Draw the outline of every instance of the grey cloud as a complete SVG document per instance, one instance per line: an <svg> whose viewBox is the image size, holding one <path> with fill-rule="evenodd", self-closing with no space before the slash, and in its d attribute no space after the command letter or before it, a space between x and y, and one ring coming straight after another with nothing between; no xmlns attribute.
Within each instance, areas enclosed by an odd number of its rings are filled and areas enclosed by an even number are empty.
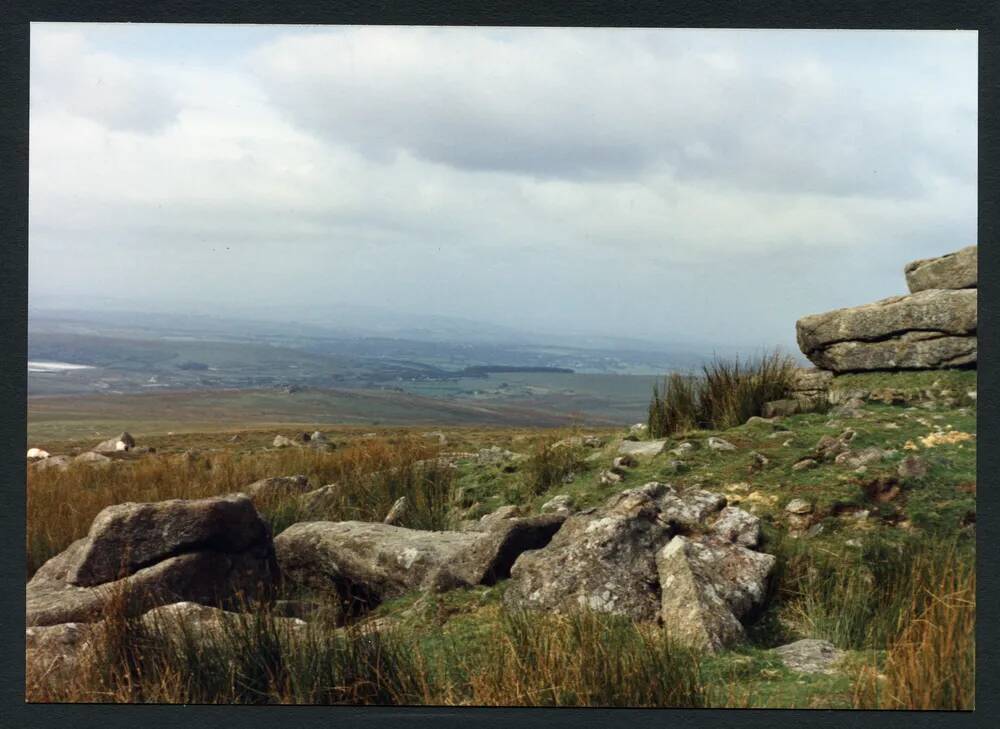
<svg viewBox="0 0 1000 729"><path fill-rule="evenodd" d="M789 80L789 59L779 54L735 49L735 70L715 61L707 49L727 50L725 38L685 45L682 35L665 33L655 45L647 33L630 42L627 30L587 35L587 54L557 31L510 35L503 41L487 40L465 29L425 30L400 31L410 52L388 55L383 48L383 31L320 34L278 41L255 54L253 68L272 99L294 122L335 143L353 145L378 161L402 150L429 161L469 170L496 171L565 179L623 179L657 168L670 170L677 178L745 188L836 195L914 196L922 192L922 171L968 176L968 161L975 156L974 140L929 133L921 120L955 111L934 101L932 88L923 99L907 99L906 92L860 95L861 72L821 47L814 54L824 88L810 89L810 79Z"/></svg>

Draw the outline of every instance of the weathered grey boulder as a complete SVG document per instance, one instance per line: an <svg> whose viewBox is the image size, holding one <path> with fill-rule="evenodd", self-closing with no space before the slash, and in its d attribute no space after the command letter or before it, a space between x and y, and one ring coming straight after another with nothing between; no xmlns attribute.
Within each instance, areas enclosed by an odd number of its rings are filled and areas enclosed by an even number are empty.
<svg viewBox="0 0 1000 729"><path fill-rule="evenodd" d="M118 437L109 439L100 443L92 449L97 453L105 453L123 451L128 451L135 446L135 439L127 432L123 432Z"/></svg>
<svg viewBox="0 0 1000 729"><path fill-rule="evenodd" d="M68 469L73 462L73 458L67 455L56 455L32 462L29 466L36 471L42 471L52 469L59 471L64 471Z"/></svg>
<svg viewBox="0 0 1000 729"><path fill-rule="evenodd" d="M189 601L184 601L161 606L144 613L140 620L142 625L147 631L174 639L207 639L224 636L227 630L237 629L261 618L249 613L237 613ZM280 630L300 631L306 628L307 624L304 620L294 617L284 617L275 615L267 618L268 624Z"/></svg>
<svg viewBox="0 0 1000 729"><path fill-rule="evenodd" d="M679 641L715 652L740 639L744 633L739 618L764 600L766 579L775 561L774 557L710 538L697 541L678 534L655 556L662 596L660 617L668 634Z"/></svg>
<svg viewBox="0 0 1000 729"><path fill-rule="evenodd" d="M542 513L556 513L568 516L576 510L576 505L572 497L566 494L562 494L554 497L542 505L540 509Z"/></svg>
<svg viewBox="0 0 1000 729"><path fill-rule="evenodd" d="M837 372L896 369L921 369L971 365L977 362L977 291L973 289L949 290L929 289L914 294L889 298L871 304L804 317L797 322L797 338L801 351L817 366Z"/></svg>
<svg viewBox="0 0 1000 729"><path fill-rule="evenodd" d="M93 643L95 635L94 625L86 623L71 622L48 626L34 626L26 628L25 637L25 677L28 694L46 696L51 689L56 691L66 686L81 669L87 653Z"/></svg>
<svg viewBox="0 0 1000 729"><path fill-rule="evenodd" d="M491 584L508 575L513 562L523 551L542 548L563 523L565 516L552 514L529 518L508 518L479 524L479 528L467 531L422 531L378 523L356 522L305 522L294 524L275 538L275 550L283 575L297 582L338 595L347 611L361 612L383 601L415 589L440 591L460 586Z"/></svg>
<svg viewBox="0 0 1000 729"><path fill-rule="evenodd" d="M126 612L133 615L161 604L186 600L211 603L228 600L241 594L249 596L270 586L276 571L269 528L244 494L196 500L176 500L144 504L123 504L105 508L95 519L88 535L45 563L27 584L27 624L44 625L75 621L88 622L100 619L112 603L121 600Z"/></svg>
<svg viewBox="0 0 1000 729"><path fill-rule="evenodd" d="M310 490L309 479L304 475L294 475L261 479L244 487L242 491L252 497L270 497L304 493Z"/></svg>
<svg viewBox="0 0 1000 729"><path fill-rule="evenodd" d="M909 290L914 293L929 289L960 289L977 287L977 246L973 245L940 257L913 261L905 266L904 271Z"/></svg>
<svg viewBox="0 0 1000 729"><path fill-rule="evenodd" d="M66 581L78 586L94 586L131 574L142 567L180 553L206 549L224 552L237 553L267 542L269 535L267 526L246 495L239 494L195 500L178 499L149 503L125 503L105 508L94 519L85 544L76 561L69 565Z"/></svg>
<svg viewBox="0 0 1000 729"><path fill-rule="evenodd" d="M845 654L828 641L815 639L804 639L772 649L778 655L786 666L793 671L810 674L821 673L830 674L836 672L836 666L842 659Z"/></svg>
<svg viewBox="0 0 1000 729"><path fill-rule="evenodd" d="M567 613L581 608L627 616L638 621L661 622L680 638L715 648L728 643L743 634L739 619L764 598L766 578L775 558L746 549L743 543L756 542L760 523L754 516L724 510L725 498L699 490L678 491L666 484L654 482L615 495L602 507L570 516L546 548L521 554L511 571L511 580L502 598L509 607ZM663 552L673 539L680 539L671 551ZM720 596L721 602L710 600L711 594Z"/></svg>
<svg viewBox="0 0 1000 729"><path fill-rule="evenodd" d="M639 441L623 441L619 446L618 453L622 455L630 455L640 457L648 457L655 456L661 453L665 448L667 441L666 439L655 439L657 440Z"/></svg>
<svg viewBox="0 0 1000 729"><path fill-rule="evenodd" d="M398 525L405 517L409 509L407 497L403 496L396 500L384 519L383 523L391 525Z"/></svg>
<svg viewBox="0 0 1000 729"><path fill-rule="evenodd" d="M76 463L83 463L92 466L100 466L110 464L112 459L105 455L94 451L88 451L78 455L72 460Z"/></svg>

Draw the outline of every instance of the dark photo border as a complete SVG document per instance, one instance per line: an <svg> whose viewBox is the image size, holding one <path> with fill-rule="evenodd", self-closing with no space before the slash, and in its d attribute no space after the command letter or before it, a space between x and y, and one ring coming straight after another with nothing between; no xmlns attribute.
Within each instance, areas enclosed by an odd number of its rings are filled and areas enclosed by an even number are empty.
<svg viewBox="0 0 1000 729"><path fill-rule="evenodd" d="M1000 633L998 629L998 497L993 475L1000 472L997 413L998 287L1000 280L1000 192L997 181L1000 164L1000 4L993 0L812 0L655 1L649 0L511 2L507 0L472 0L278 1L106 0L84 3L67 0L0 0L0 344L0 474L0 727L229 727L272 729L278 722L292 726L445 727L472 725L484 727L671 727L711 726L756 727L788 726L896 728L993 726L998 717ZM980 262L978 420L978 558L976 710L972 712L623 709L548 709L173 706L25 704L24 697L26 362L27 344L29 23L34 21L202 23L363 24L884 29L963 29L979 31L979 93L978 170Z"/></svg>

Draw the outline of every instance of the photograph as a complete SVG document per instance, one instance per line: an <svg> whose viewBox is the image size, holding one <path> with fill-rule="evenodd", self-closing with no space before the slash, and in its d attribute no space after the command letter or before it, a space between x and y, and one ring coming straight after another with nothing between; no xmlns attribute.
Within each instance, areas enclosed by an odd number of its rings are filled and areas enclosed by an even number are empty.
<svg viewBox="0 0 1000 729"><path fill-rule="evenodd" d="M971 30L31 22L27 111L27 343L26 462L24 702L31 704L127 704L973 711L976 705L976 603L979 32Z"/></svg>

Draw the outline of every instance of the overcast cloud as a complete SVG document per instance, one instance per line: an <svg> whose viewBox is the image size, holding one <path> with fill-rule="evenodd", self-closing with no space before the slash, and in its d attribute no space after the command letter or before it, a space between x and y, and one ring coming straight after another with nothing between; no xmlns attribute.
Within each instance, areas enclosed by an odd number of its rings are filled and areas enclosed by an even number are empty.
<svg viewBox="0 0 1000 729"><path fill-rule="evenodd" d="M903 264L976 242L976 33L961 32L814 32L570 29L231 27L36 24L32 26L30 178L30 285L32 298L105 296L130 301L137 310L221 311L253 316L291 307L324 316L346 303L413 313L459 316L537 331L794 346L794 321L801 315L903 293Z"/></svg>

